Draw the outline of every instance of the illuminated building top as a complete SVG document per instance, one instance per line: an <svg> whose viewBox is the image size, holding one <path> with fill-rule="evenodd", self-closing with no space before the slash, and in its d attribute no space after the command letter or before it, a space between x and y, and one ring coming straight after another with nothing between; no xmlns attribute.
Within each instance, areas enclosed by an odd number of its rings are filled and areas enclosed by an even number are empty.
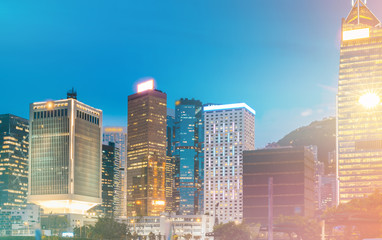
<svg viewBox="0 0 382 240"><path fill-rule="evenodd" d="M360 0L356 0L351 11L350 12L345 21L348 24L358 24L356 25L362 24L374 27L381 24L380 22L375 16L369 9L366 5L366 3L365 3Z"/></svg>
<svg viewBox="0 0 382 240"><path fill-rule="evenodd" d="M207 106L204 107L204 111L210 111L225 110L239 108L243 108L247 109L247 110L255 115L256 114L255 110L248 106L247 104L243 103L236 103L234 104L215 105Z"/></svg>
<svg viewBox="0 0 382 240"><path fill-rule="evenodd" d="M141 83L137 85L137 91L138 93L143 92L149 90L153 90L154 88L154 80L152 79Z"/></svg>

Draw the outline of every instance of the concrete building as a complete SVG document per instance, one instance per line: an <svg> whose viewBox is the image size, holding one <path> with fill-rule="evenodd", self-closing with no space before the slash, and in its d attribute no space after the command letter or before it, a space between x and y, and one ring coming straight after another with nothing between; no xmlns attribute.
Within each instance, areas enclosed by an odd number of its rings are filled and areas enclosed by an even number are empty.
<svg viewBox="0 0 382 240"><path fill-rule="evenodd" d="M10 114L1 114L0 117L0 210L9 209L20 209L26 207L27 190L28 180L28 163L29 141L29 123L26 119Z"/></svg>
<svg viewBox="0 0 382 240"><path fill-rule="evenodd" d="M139 84L137 93L132 95L128 96L128 150L127 173L127 181L128 193L127 198L128 204L127 208L128 212L128 216L159 216L165 209L166 202L165 195L165 176L166 154L166 131L167 101L167 95L159 90L154 89L154 84L152 80Z"/></svg>
<svg viewBox="0 0 382 240"><path fill-rule="evenodd" d="M244 223L260 223L266 225L268 220L268 181L271 176L273 179L273 215L275 219L280 215L299 215L309 217L313 217L315 212L314 185L315 174L314 169L314 155L308 147L287 147L283 148L264 149L252 151L244 151L243 181L244 207Z"/></svg>
<svg viewBox="0 0 382 240"><path fill-rule="evenodd" d="M138 236L148 237L153 234L159 239L168 239L169 235L178 236L178 239L184 239L183 237L186 235L190 235L192 240L197 240L195 239L204 240L213 239L213 237L206 237L206 233L210 233L213 232L214 220L214 216L204 215L160 215L162 216L142 217L129 217L125 223L126 223L131 234L137 233Z"/></svg>
<svg viewBox="0 0 382 240"><path fill-rule="evenodd" d="M7 236L35 236L35 230L40 223L40 207L37 205L27 204L24 208L14 209L4 209L0 210L0 237Z"/></svg>
<svg viewBox="0 0 382 240"><path fill-rule="evenodd" d="M340 53L339 80L338 85L337 106L337 175L339 182L339 203L345 203L355 198L362 198L378 189L382 189L382 106L380 102L382 90L382 30L381 23L362 0L356 0L348 16L342 20L342 31Z"/></svg>
<svg viewBox="0 0 382 240"><path fill-rule="evenodd" d="M28 201L41 206L45 213L60 214L85 214L87 210L101 203L101 140L102 111L89 106L77 100L75 92L68 92L68 99L53 101L30 103L30 145L29 170Z"/></svg>
<svg viewBox="0 0 382 240"><path fill-rule="evenodd" d="M115 148L119 148L119 164L118 168L119 174L119 181L117 182L116 191L118 192L118 196L115 196L120 200L118 200L120 204L117 208L116 212L114 214L115 217L127 217L127 182L126 170L127 170L126 166L127 162L127 127L113 126L103 127L103 145L107 145L111 142L115 143Z"/></svg>
<svg viewBox="0 0 382 240"><path fill-rule="evenodd" d="M204 196L204 213L216 217L219 223L226 223L232 221L236 221L241 222L243 218L243 191L242 193L243 158L242 153L246 150L254 150L255 146L255 111L243 102L238 104L214 105L204 107L205 139L205 146L204 157L205 161Z"/></svg>

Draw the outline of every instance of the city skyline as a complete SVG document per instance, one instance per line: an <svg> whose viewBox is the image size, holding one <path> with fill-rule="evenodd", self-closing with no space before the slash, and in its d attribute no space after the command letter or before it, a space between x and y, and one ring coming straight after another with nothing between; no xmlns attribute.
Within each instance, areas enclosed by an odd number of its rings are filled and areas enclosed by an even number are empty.
<svg viewBox="0 0 382 240"><path fill-rule="evenodd" d="M133 87L140 78L151 77L157 80L158 88L169 94L168 107L173 108L176 99L193 97L207 103L224 103L244 102L257 109L257 148L263 147L269 142L276 141L296 128L335 114L335 93L337 84L341 17L346 17L351 4L351 0L331 1L326 0L309 2L299 1L278 2L270 1L259 3L248 1L240 3L178 3L172 8L164 9L156 4L146 6L139 3L132 5L121 3L106 6L97 1L91 4L68 2L64 4L50 3L46 6L26 3L23 7L10 2L3 4L4 36L0 41L0 51L4 52L0 59L0 76L5 88L14 82L26 83L18 89L23 98L15 99L12 105L3 106L3 111L27 118L29 102L63 98L62 90L74 87L78 90L80 99L105 111L104 126L113 125L126 126L126 97L134 92ZM382 17L381 1L369 0L368 5L377 17ZM104 92L101 87L105 81L112 81L114 91ZM31 84L37 80L43 87L35 90ZM88 82L96 83L91 89L85 90ZM0 97L3 101L11 96L6 93ZM191 22L196 12L199 17L196 22ZM265 17L270 20L265 24L260 20ZM285 88L294 90L295 94L289 94ZM111 102L96 97L101 94ZM258 7L262 9L259 14L253 14ZM28 89L34 89L38 100ZM50 23L40 20L50 18ZM110 39L115 46L109 46ZM173 11L177 6L179 10Z"/></svg>

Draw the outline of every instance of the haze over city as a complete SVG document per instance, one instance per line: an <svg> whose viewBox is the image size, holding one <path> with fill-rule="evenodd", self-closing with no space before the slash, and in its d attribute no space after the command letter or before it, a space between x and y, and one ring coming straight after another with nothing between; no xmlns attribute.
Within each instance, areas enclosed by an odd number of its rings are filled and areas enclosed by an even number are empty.
<svg viewBox="0 0 382 240"><path fill-rule="evenodd" d="M1 105L2 112L12 112L24 117L28 117L28 106L30 102L65 98L65 91L73 87L79 92L79 100L104 110L104 125L126 125L127 102L126 97L135 91L135 84L142 78L151 77L156 80L157 88L168 94L168 107L173 108L175 100L184 97L199 99L206 103L218 103L245 102L256 110L256 148L264 147L269 142L277 141L293 129L335 114L335 98L338 75L339 42L341 18L346 16L351 6L351 0L321 1L167 1L163 2L151 1L119 1L111 3L103 1L76 1L54 2L2 1L0 11L1 34L0 43L0 77L3 90L0 99L3 103L11 100L12 104ZM381 0L369 0L368 4L378 17L382 15Z"/></svg>

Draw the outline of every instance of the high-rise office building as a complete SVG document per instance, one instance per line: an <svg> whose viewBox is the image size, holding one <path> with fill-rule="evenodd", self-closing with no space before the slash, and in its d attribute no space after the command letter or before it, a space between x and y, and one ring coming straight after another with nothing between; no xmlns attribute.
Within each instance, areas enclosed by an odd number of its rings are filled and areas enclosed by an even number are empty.
<svg viewBox="0 0 382 240"><path fill-rule="evenodd" d="M28 185L28 162L29 140L29 123L26 119L9 114L2 114L0 117L0 209L14 209L23 208L26 206L26 202Z"/></svg>
<svg viewBox="0 0 382 240"><path fill-rule="evenodd" d="M46 213L53 213L84 214L89 209L101 203L101 139L102 111L89 106L76 99L76 94L68 93L68 99L53 101L30 103L30 141L28 201L41 206Z"/></svg>
<svg viewBox="0 0 382 240"><path fill-rule="evenodd" d="M165 211L168 212L173 212L174 210L173 203L174 205L175 199L176 200L174 195L173 197L173 192L175 184L174 183L175 162L175 158L173 155L174 151L175 135L175 118L176 117L171 114L167 113L167 134L166 132L167 137L166 162L165 170L166 174L165 179L165 187L166 191L165 195L166 201L166 206Z"/></svg>
<svg viewBox="0 0 382 240"><path fill-rule="evenodd" d="M127 192L126 173L127 167L126 169L127 155L127 127L110 126L112 127L103 127L103 144L107 145L111 142L115 143L115 148L119 149L119 167L118 165L119 173L119 180L117 183L116 190L120 196L116 197L119 199L120 205L118 208L119 210L113 215L116 217L127 217Z"/></svg>
<svg viewBox="0 0 382 240"><path fill-rule="evenodd" d="M380 102L382 95L382 28L380 22L362 1L356 0L348 16L342 22L342 32L340 54L339 76L337 102L337 175L339 183L339 200L342 204L354 198L364 197L377 189L382 189L382 176L381 172L382 158L382 106Z"/></svg>
<svg viewBox="0 0 382 240"><path fill-rule="evenodd" d="M202 191L203 171L198 167L203 166L204 157L203 148L204 137L203 112L203 108L202 104L199 100L189 99L186 98L176 101L175 118L175 143L174 141L175 150L173 155L175 158L175 169L174 180L175 186L173 194L174 196L174 209L178 215L194 215L203 211L203 209L199 209L199 202Z"/></svg>
<svg viewBox="0 0 382 240"><path fill-rule="evenodd" d="M230 221L236 221L241 222L243 218L243 194L242 190L243 158L242 153L246 150L254 150L255 146L255 111L243 102L237 104L233 104L206 106L204 108L205 137L205 149L204 153L205 158L204 197L204 213L215 216L219 223L226 223Z"/></svg>
<svg viewBox="0 0 382 240"><path fill-rule="evenodd" d="M275 219L281 215L287 216L290 215L297 215L309 217L313 217L315 210L315 198L314 200L315 189L314 182L315 178L314 155L309 147L286 147L282 148L273 148L250 151L244 151L243 176L243 195L244 221L247 223L258 223L267 224L268 218L268 182L269 178L273 177L273 215Z"/></svg>
<svg viewBox="0 0 382 240"><path fill-rule="evenodd" d="M166 154L166 127L167 105L167 95L159 90L154 89L153 80L139 84L137 93L132 95L128 96L128 138L127 183L128 189L127 202L128 216L157 216L165 210L165 176Z"/></svg>
<svg viewBox="0 0 382 240"><path fill-rule="evenodd" d="M95 213L98 216L115 217L119 216L118 213L120 213L120 192L118 181L119 183L119 149L115 147L115 143L110 141L108 145L102 145L102 203L87 212Z"/></svg>

